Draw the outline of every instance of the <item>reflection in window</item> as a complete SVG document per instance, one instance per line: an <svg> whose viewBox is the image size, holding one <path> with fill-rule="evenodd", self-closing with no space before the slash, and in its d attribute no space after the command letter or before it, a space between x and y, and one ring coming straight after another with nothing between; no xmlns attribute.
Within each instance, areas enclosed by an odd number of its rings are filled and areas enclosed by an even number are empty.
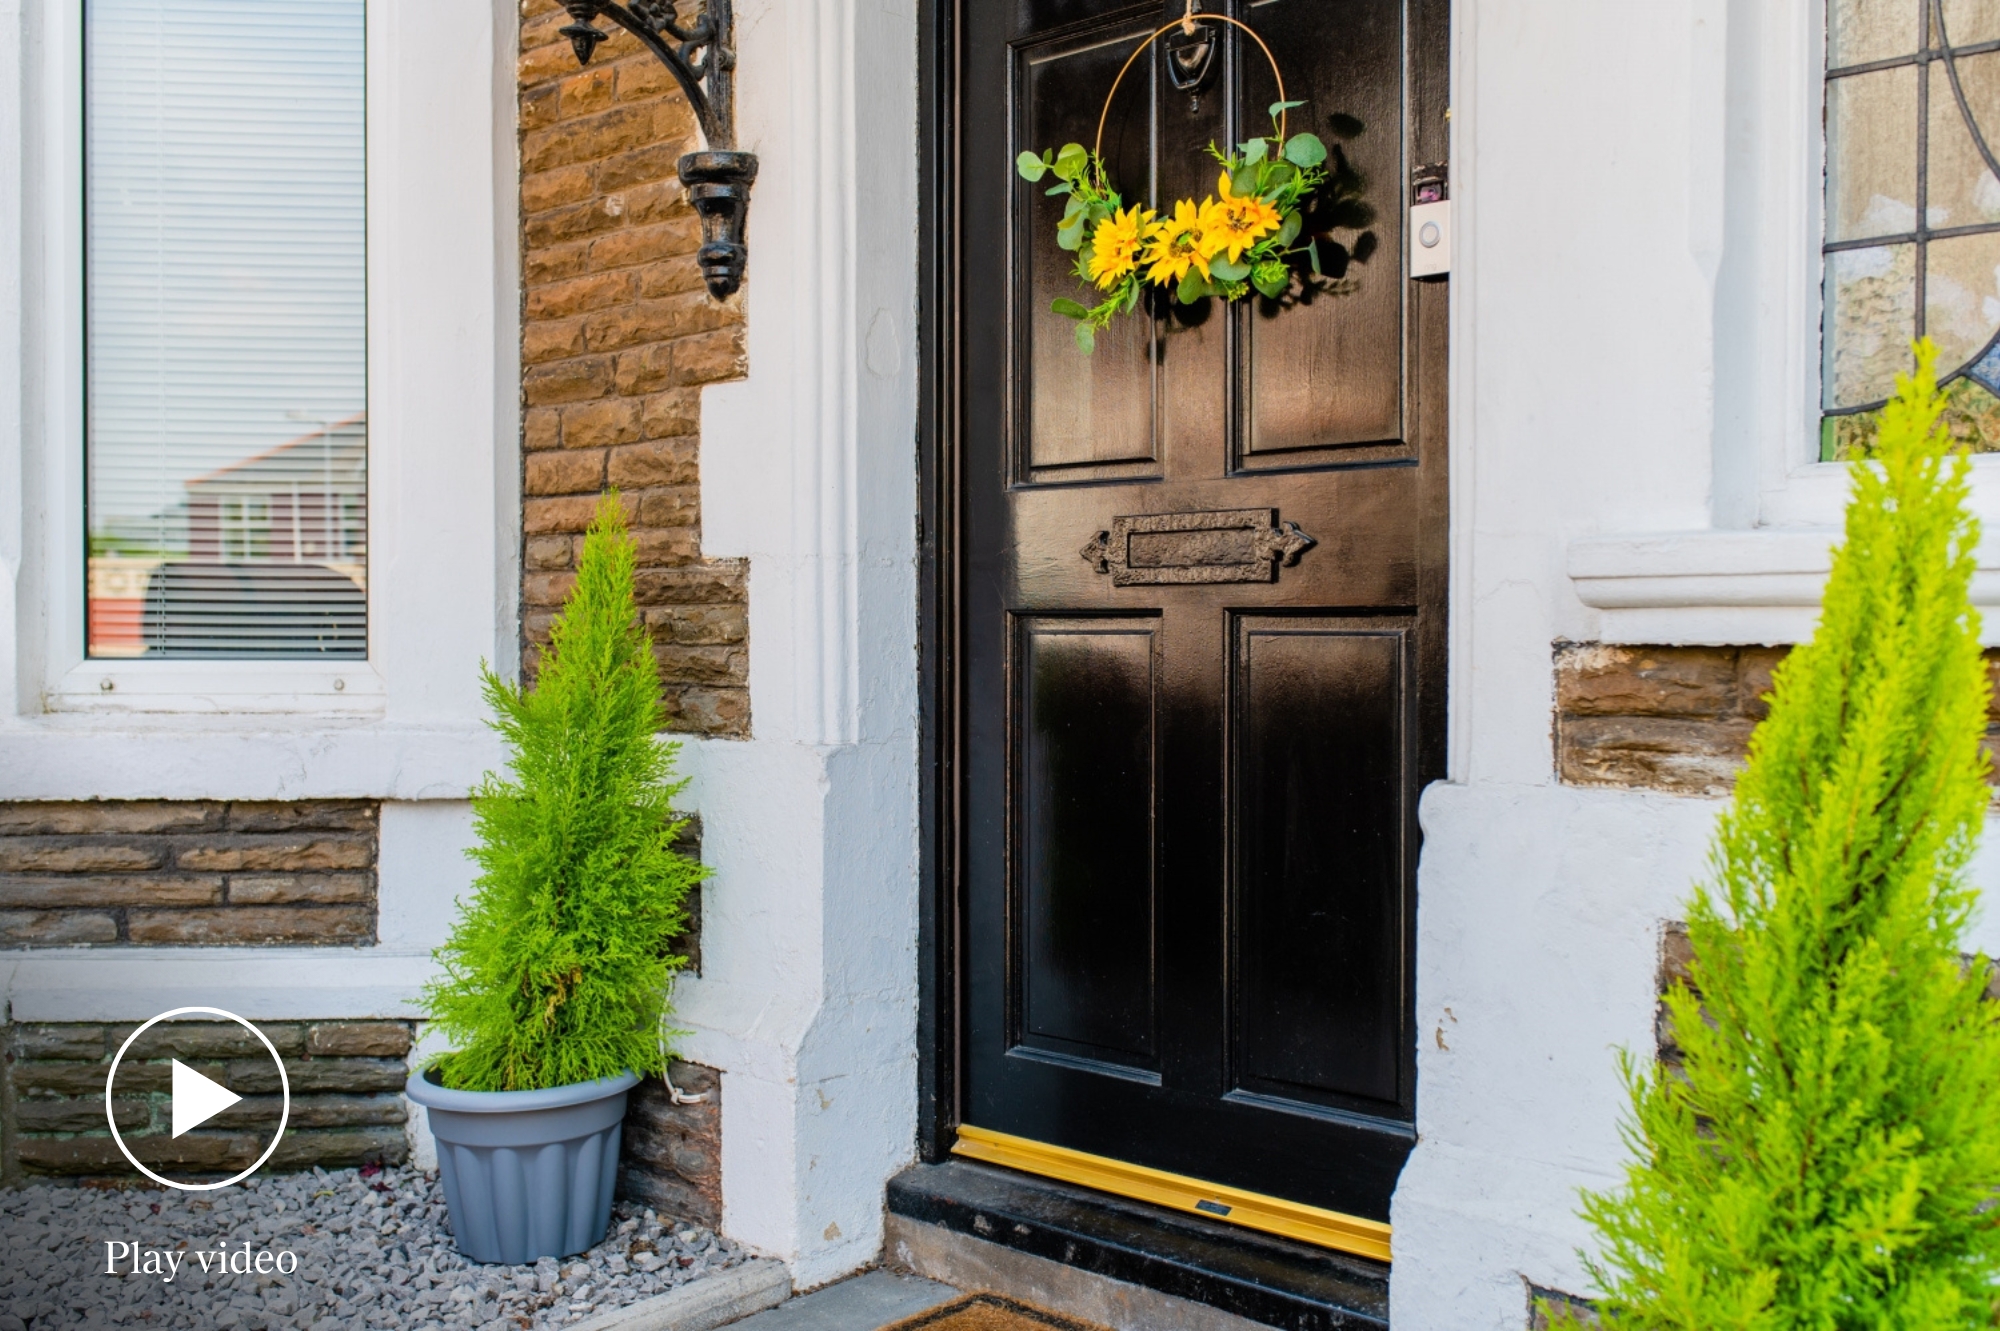
<svg viewBox="0 0 2000 1331"><path fill-rule="evenodd" d="M1864 454L1873 428L1869 415L1893 392L1895 373L1910 369L1909 341L1927 334L1939 344L1939 378L1946 383L1948 429L1973 451L2000 451L2000 144L2000 4L1992 0L1828 0L1827 148L1822 460Z"/></svg>
<svg viewBox="0 0 2000 1331"><path fill-rule="evenodd" d="M88 654L92 657L316 658L366 655L366 456L364 0L88 0L84 8L86 105Z"/></svg>

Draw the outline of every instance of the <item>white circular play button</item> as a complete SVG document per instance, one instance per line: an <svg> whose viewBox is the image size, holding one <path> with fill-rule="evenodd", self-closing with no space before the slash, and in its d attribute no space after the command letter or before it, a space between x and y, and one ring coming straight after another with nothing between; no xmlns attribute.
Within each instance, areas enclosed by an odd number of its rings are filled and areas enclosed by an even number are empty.
<svg viewBox="0 0 2000 1331"><path fill-rule="evenodd" d="M269 1038L249 1021L223 1009L199 1006L176 1008L150 1018L128 1036L113 1059L106 1080L106 1112L114 1142L134 1168L157 1183L180 1190L203 1191L227 1187L248 1177L267 1162L281 1141L289 1118L290 1101L289 1080L281 1057ZM282 1100L278 1126L268 1146L253 1164L235 1175L217 1182L184 1182L165 1177L139 1161L120 1132L114 1091L120 1063L137 1038L160 1022L195 1015L219 1017L244 1027L264 1046L277 1068ZM170 1136L177 1139L241 1101L244 1097L177 1059L171 1059L171 1087Z"/></svg>

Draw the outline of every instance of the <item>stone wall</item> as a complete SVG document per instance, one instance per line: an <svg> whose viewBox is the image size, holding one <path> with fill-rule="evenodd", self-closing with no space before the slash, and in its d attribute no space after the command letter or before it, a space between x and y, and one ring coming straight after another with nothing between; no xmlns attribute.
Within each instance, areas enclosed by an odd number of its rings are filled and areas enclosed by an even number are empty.
<svg viewBox="0 0 2000 1331"><path fill-rule="evenodd" d="M715 303L705 291L693 257L701 234L675 175L677 156L697 145L692 115L667 71L622 30L602 45L584 70L558 29L570 19L554 0L526 0L518 68L524 294L522 347L524 419L522 634L523 670L529 675L572 578L581 533L604 486L620 488L639 549L639 598L662 668L671 729L736 737L748 734L746 569L742 561L708 561L701 557L698 478L699 386L744 374L741 299Z"/></svg>
<svg viewBox="0 0 2000 1331"><path fill-rule="evenodd" d="M1743 761L1751 731L1767 710L1762 698L1771 688L1771 673L1789 647L1640 646L1558 643L1555 649L1556 697L1556 770L1565 784L1648 789L1686 795L1726 796ZM2000 758L2000 650L1987 652L1989 673L1995 683L1996 701L1988 716L1986 748Z"/></svg>
<svg viewBox="0 0 2000 1331"><path fill-rule="evenodd" d="M140 1160L173 1176L228 1175L252 1164L268 1143L281 1106L279 1081L269 1055L253 1037L234 1024L178 1022L154 1027L133 1044L119 1065L112 1102L122 1136ZM402 1094L413 1028L401 1021L259 1022L284 1061L293 1099L284 1138L266 1169L276 1171L404 1161L408 1154ZM35 1176L134 1178L106 1125L105 1080L114 1056L139 1023L15 1024L7 1029L4 1071L0 1071L0 1140L4 1142L3 1176L10 1185ZM169 1136L171 1060L176 1059L244 1096L243 1100L178 1138Z"/></svg>
<svg viewBox="0 0 2000 1331"><path fill-rule="evenodd" d="M0 947L232 945L363 945L375 941L379 805L372 801L82 801L74 802L0 802Z"/></svg>
<svg viewBox="0 0 2000 1331"><path fill-rule="evenodd" d="M1556 759L1559 776L1567 784L1642 788L1691 795L1721 795L1730 789L1756 722L1762 718L1772 669L1788 649L1759 647L1632 647L1563 643L1556 648Z"/></svg>
<svg viewBox="0 0 2000 1331"><path fill-rule="evenodd" d="M618 1194L653 1208L658 1212L713 1228L721 1224L721 1076L715 1069L676 1061L670 1069L674 1086L686 1097L703 1096L698 1103L675 1104L667 1086L659 1078L649 1078L630 1094L623 1130Z"/></svg>
<svg viewBox="0 0 2000 1331"><path fill-rule="evenodd" d="M1529 1310L1528 1323L1529 1331L1554 1331L1558 1323L1549 1316L1550 1309L1565 1313L1583 1327L1598 1327L1602 1323L1590 1301L1568 1293L1529 1284L1528 1289Z"/></svg>

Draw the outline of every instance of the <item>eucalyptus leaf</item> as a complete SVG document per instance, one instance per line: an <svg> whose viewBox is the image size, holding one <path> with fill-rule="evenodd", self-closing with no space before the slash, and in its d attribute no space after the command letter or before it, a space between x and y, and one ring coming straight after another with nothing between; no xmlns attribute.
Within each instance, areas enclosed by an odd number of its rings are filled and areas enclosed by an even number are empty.
<svg viewBox="0 0 2000 1331"><path fill-rule="evenodd" d="M1281 101L1272 103L1269 109L1269 114L1274 120L1288 110L1297 108L1307 104L1303 101Z"/></svg>
<svg viewBox="0 0 2000 1331"><path fill-rule="evenodd" d="M1068 195L1073 192L1072 184L1065 182L1052 187L1045 192L1047 196L1054 197Z"/></svg>
<svg viewBox="0 0 2000 1331"><path fill-rule="evenodd" d="M1254 197L1260 192L1259 173L1255 167L1246 167L1231 174L1230 192L1240 197Z"/></svg>
<svg viewBox="0 0 2000 1331"><path fill-rule="evenodd" d="M1094 352L1095 340L1095 333L1093 328L1088 322L1078 324L1075 330L1075 337L1077 345L1082 353L1088 355Z"/></svg>
<svg viewBox="0 0 2000 1331"><path fill-rule="evenodd" d="M1190 269L1181 279L1176 292L1176 298L1181 304L1189 305L1204 297L1210 293L1209 283L1195 269Z"/></svg>
<svg viewBox="0 0 2000 1331"><path fill-rule="evenodd" d="M1297 237L1301 229L1300 215L1295 211L1285 215L1274 238L1276 247L1281 249L1289 246Z"/></svg>
<svg viewBox="0 0 2000 1331"><path fill-rule="evenodd" d="M1283 295L1289 285L1289 275L1282 272L1257 275L1252 281L1258 291L1268 298L1276 299Z"/></svg>
<svg viewBox="0 0 2000 1331"><path fill-rule="evenodd" d="M1242 156L1242 165L1253 166L1264 161L1268 150L1268 139L1258 138L1246 142L1240 145Z"/></svg>
<svg viewBox="0 0 2000 1331"><path fill-rule="evenodd" d="M1024 151L1017 157L1017 170L1023 179L1030 182L1039 181L1047 171L1047 164L1034 152Z"/></svg>
<svg viewBox="0 0 2000 1331"><path fill-rule="evenodd" d="M1227 282L1242 281L1250 276L1252 270L1248 264L1230 261L1225 258L1219 257L1210 261L1210 273L1213 278Z"/></svg>
<svg viewBox="0 0 2000 1331"><path fill-rule="evenodd" d="M1284 158L1301 168L1310 168L1318 165L1327 158L1328 152L1322 141L1309 131L1289 137L1284 148Z"/></svg>
<svg viewBox="0 0 2000 1331"><path fill-rule="evenodd" d="M1075 299L1059 297L1052 302L1051 309L1053 313L1074 319L1082 319L1088 317L1090 310Z"/></svg>
<svg viewBox="0 0 2000 1331"><path fill-rule="evenodd" d="M1084 224L1080 218L1074 223L1060 229L1057 233L1058 245L1062 250L1074 252L1080 248L1084 239Z"/></svg>
<svg viewBox="0 0 2000 1331"><path fill-rule="evenodd" d="M1059 177L1066 180L1074 180L1082 174L1088 163L1088 153L1080 144L1070 143L1063 146L1058 152L1054 166L1054 170Z"/></svg>
<svg viewBox="0 0 2000 1331"><path fill-rule="evenodd" d="M1315 276L1321 275L1322 271L1320 258L1316 239L1308 241L1307 248L1311 270Z"/></svg>

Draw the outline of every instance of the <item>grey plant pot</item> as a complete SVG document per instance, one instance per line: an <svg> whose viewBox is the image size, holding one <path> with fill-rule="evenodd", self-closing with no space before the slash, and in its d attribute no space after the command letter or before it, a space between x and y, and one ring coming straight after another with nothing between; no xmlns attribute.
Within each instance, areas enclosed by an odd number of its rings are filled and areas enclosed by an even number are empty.
<svg viewBox="0 0 2000 1331"><path fill-rule="evenodd" d="M490 1092L450 1090L420 1071L408 1077L407 1096L428 1111L454 1236L461 1251L473 1261L516 1265L583 1252L603 1238L608 1228L628 1090L640 1079L629 1073L598 1081L534 1091Z"/></svg>

